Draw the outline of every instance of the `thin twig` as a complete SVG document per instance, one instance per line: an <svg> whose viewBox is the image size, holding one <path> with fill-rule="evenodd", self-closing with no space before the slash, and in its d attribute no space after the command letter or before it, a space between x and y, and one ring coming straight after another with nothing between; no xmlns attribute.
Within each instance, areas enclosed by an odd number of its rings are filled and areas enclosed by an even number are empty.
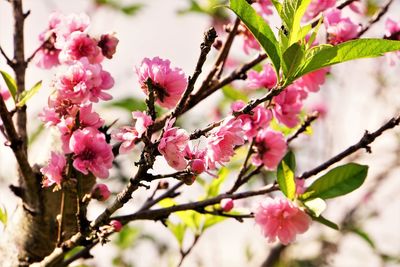
<svg viewBox="0 0 400 267"><path fill-rule="evenodd" d="M14 63L13 62L7 55L1 46L0 47L0 51L3 56L6 60L7 64L12 67Z"/></svg>
<svg viewBox="0 0 400 267"><path fill-rule="evenodd" d="M400 121L400 116L392 118L391 119L374 132L370 133L366 131L363 136L358 143L353 145L315 168L309 171L303 173L299 178L302 179L306 179L321 172L321 171L326 169L333 164L339 161L360 149L366 149L367 153L371 153L371 149L369 145L379 136L385 131L393 128L399 125Z"/></svg>
<svg viewBox="0 0 400 267"><path fill-rule="evenodd" d="M162 200L166 198L175 196L177 194L176 191L179 188L184 185L184 182L180 181L171 188L167 190L164 194L160 195L159 197L155 199L151 199L145 202L139 211L147 210Z"/></svg>
<svg viewBox="0 0 400 267"><path fill-rule="evenodd" d="M193 242L189 248L185 251L183 251L183 249L180 250L181 258L177 266L178 267L180 267L183 263L184 259L188 256L197 243L200 238L201 235L200 234L196 234Z"/></svg>
<svg viewBox="0 0 400 267"><path fill-rule="evenodd" d="M253 139L248 149L248 151L246 155L246 157L240 170L236 180L234 184L230 190L229 189L228 193L232 193L234 192L243 184L242 181L243 176L245 175L248 170L248 162L251 156L254 152L253 147L255 141Z"/></svg>
<svg viewBox="0 0 400 267"><path fill-rule="evenodd" d="M393 2L393 0L388 0L386 4L381 8L380 8L378 12L375 13L375 14L363 28L359 31L358 36L359 37L361 37L364 33L368 31L372 25L379 21L387 12L390 6Z"/></svg>
<svg viewBox="0 0 400 267"><path fill-rule="evenodd" d="M288 144L296 138L302 133L306 131L307 129L311 124L311 123L317 119L319 115L318 112L316 112L312 114L307 116L304 121L300 128L290 137L287 140L287 144Z"/></svg>
<svg viewBox="0 0 400 267"><path fill-rule="evenodd" d="M63 223L64 212L65 202L65 193L64 189L60 189L62 190L61 196L61 200L60 209L58 230L57 239L57 246L60 246L62 241Z"/></svg>

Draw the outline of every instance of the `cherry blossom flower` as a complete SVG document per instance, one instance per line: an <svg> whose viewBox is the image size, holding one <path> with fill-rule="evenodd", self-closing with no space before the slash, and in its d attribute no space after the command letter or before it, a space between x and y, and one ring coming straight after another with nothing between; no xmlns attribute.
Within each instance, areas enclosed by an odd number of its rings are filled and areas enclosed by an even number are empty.
<svg viewBox="0 0 400 267"><path fill-rule="evenodd" d="M272 110L274 115L278 121L291 128L295 127L299 122L298 116L303 106L302 100L305 98L306 94L303 90L294 84L289 86L277 96L273 98L274 106Z"/></svg>
<svg viewBox="0 0 400 267"><path fill-rule="evenodd" d="M247 77L247 84L249 88L254 89L263 88L270 89L274 87L276 85L277 81L277 77L275 72L271 64L265 64L264 63L263 68L260 72L258 72L254 70L249 71Z"/></svg>
<svg viewBox="0 0 400 267"><path fill-rule="evenodd" d="M254 36L246 26L242 24L240 24L238 31L239 32L241 37L242 37L243 43L243 50L245 53L246 54L250 54L251 51L254 50L258 51L261 50L261 47L257 40L256 40Z"/></svg>
<svg viewBox="0 0 400 267"><path fill-rule="evenodd" d="M260 226L263 233L269 242L274 242L277 238L282 244L287 245L295 240L297 234L301 234L307 231L312 221L310 217L301 209L288 199L284 198L265 198L259 205L255 213L255 222Z"/></svg>
<svg viewBox="0 0 400 267"><path fill-rule="evenodd" d="M201 149L197 146L193 146L192 142L189 142L185 149L185 157L189 162L190 170L195 174L199 174L207 170L207 163L206 156L207 152L206 149Z"/></svg>
<svg viewBox="0 0 400 267"><path fill-rule="evenodd" d="M328 35L328 39L330 43L335 45L345 41L350 40L357 37L360 29L359 25L354 23L347 17L342 17L342 11L335 8L331 8L324 12L324 24Z"/></svg>
<svg viewBox="0 0 400 267"><path fill-rule="evenodd" d="M94 199L101 201L105 201L110 197L111 193L108 188L107 185L101 183L97 183L93 188L91 192L91 198Z"/></svg>
<svg viewBox="0 0 400 267"><path fill-rule="evenodd" d="M88 104L80 107L79 112L79 117L80 125L82 128L87 127L92 127L97 129L103 126L104 124L104 120L100 118L99 114L93 111L92 110L92 104Z"/></svg>
<svg viewBox="0 0 400 267"><path fill-rule="evenodd" d="M237 117L242 121L242 128L244 131L246 139L249 140L257 135L258 131L262 128L267 128L272 118L272 114L270 110L267 109L262 106L256 106L252 111L253 115L247 114L243 114ZM237 101L231 104L231 108L233 112L239 111L247 105L242 101Z"/></svg>
<svg viewBox="0 0 400 267"><path fill-rule="evenodd" d="M231 116L225 118L221 125L213 129L210 134L207 138L207 155L206 155L208 167L210 169L215 169L217 163L221 164L229 162L230 158L235 154L234 147L238 145L242 145L244 142L244 132L242 128L242 123L240 119L236 119L235 117Z"/></svg>
<svg viewBox="0 0 400 267"><path fill-rule="evenodd" d="M59 187L60 186L63 179L64 169L66 165L66 160L64 154L60 153L57 153L52 151L50 159L47 166L41 168L40 170L44 177L42 184L43 184L43 187L48 187L56 183Z"/></svg>
<svg viewBox="0 0 400 267"><path fill-rule="evenodd" d="M320 88L321 85L325 83L327 73L329 72L330 68L323 68L318 70L317 70L307 74L303 76L297 80L295 82L296 85L306 90L304 91L313 92L318 92Z"/></svg>
<svg viewBox="0 0 400 267"><path fill-rule="evenodd" d="M308 21L312 19L318 15L322 12L329 8L334 7L336 3L336 0L312 0L305 13L303 19Z"/></svg>
<svg viewBox="0 0 400 267"><path fill-rule="evenodd" d="M178 128L176 127L172 127L176 119L174 119L167 121L164 131L163 135L158 146L158 150L164 157L169 165L173 168L177 170L182 170L186 168L188 163L185 157L185 150L189 140L189 136L187 132L183 129Z"/></svg>
<svg viewBox="0 0 400 267"><path fill-rule="evenodd" d="M115 37L115 33L107 34L105 34L101 35L98 45L101 49L103 56L104 56L109 59L113 59L112 58L116 51L116 48L119 42L118 38Z"/></svg>
<svg viewBox="0 0 400 267"><path fill-rule="evenodd" d="M97 46L97 41L89 36L88 34L81 32L76 31L72 33L66 41L59 55L59 59L61 63L71 63L75 60L78 60L84 57L88 59L90 63L94 64L95 63L100 63L103 59L103 55L102 55L100 47Z"/></svg>
<svg viewBox="0 0 400 267"><path fill-rule="evenodd" d="M261 16L266 20L269 16L273 14L273 6L270 0L256 0L252 5L252 6L260 16Z"/></svg>
<svg viewBox="0 0 400 267"><path fill-rule="evenodd" d="M255 146L257 154L253 156L252 161L256 166L264 165L268 169L275 169L286 153L287 145L283 135L279 132L275 132L268 129L263 129L265 130L260 131L255 140Z"/></svg>
<svg viewBox="0 0 400 267"><path fill-rule="evenodd" d="M147 81L149 79L151 80L158 104L163 107L168 108L172 108L176 105L187 86L187 79L185 75L181 69L177 68L172 69L169 60L164 60L158 57L155 57L151 59L147 58L143 59L143 60L140 66L136 68L136 72L139 78L139 82L142 88L147 95L149 92Z"/></svg>
<svg viewBox="0 0 400 267"><path fill-rule="evenodd" d="M59 49L63 49L67 40L69 39L70 35L74 32L81 32L86 33L88 29L90 23L90 19L84 12L79 14L70 14L67 16L60 15L60 21L54 31L57 37L55 43L55 47Z"/></svg>
<svg viewBox="0 0 400 267"><path fill-rule="evenodd" d="M125 126L118 129L112 133L112 138L118 142L122 142L118 151L122 154L127 153L132 150L135 146L136 141L140 139L150 125L153 124L152 118L143 112L137 111L132 113L132 117L136 120L134 127L129 126Z"/></svg>
<svg viewBox="0 0 400 267"><path fill-rule="evenodd" d="M99 178L107 178L109 175L109 171L112 167L112 162L114 158L111 145L107 144L104 134L91 127L75 130L70 138L69 147L74 154L74 159L73 164L74 168L86 175L87 175L89 171Z"/></svg>

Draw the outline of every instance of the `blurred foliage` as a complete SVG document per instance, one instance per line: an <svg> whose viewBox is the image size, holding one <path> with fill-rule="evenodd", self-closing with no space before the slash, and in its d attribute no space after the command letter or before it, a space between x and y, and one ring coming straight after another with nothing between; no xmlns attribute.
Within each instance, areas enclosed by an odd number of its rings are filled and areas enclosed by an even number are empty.
<svg viewBox="0 0 400 267"><path fill-rule="evenodd" d="M144 8L144 4L140 3L132 4L125 5L121 3L123 1L115 0L95 0L95 3L99 6L105 6L109 7L126 15L131 16L135 15Z"/></svg>
<svg viewBox="0 0 400 267"><path fill-rule="evenodd" d="M122 98L109 101L104 105L104 107L109 108L119 108L124 110L128 112L139 111L144 111L148 108L147 107L144 100L139 98L133 97L125 97L127 98ZM165 113L165 110L160 107L157 104L155 107L158 115Z"/></svg>
<svg viewBox="0 0 400 267"><path fill-rule="evenodd" d="M4 228L7 224L8 218L8 214L6 209L4 208L6 207L0 207L0 221L4 226Z"/></svg>
<svg viewBox="0 0 400 267"><path fill-rule="evenodd" d="M218 8L220 6L227 5L229 1L225 0L208 0L204 1L194 0L188 0L189 4L187 8L182 9L178 11L178 14L182 15L192 13L196 13L208 15L215 19L225 21L229 19L229 16L226 9Z"/></svg>

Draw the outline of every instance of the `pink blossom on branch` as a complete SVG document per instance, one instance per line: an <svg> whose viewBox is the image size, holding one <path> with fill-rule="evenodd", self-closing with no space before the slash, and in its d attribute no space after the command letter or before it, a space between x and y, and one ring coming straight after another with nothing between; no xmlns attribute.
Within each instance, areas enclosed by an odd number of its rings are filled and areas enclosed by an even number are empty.
<svg viewBox="0 0 400 267"><path fill-rule="evenodd" d="M306 20L311 20L322 12L329 8L334 7L336 3L336 0L312 0L305 13L304 18Z"/></svg>
<svg viewBox="0 0 400 267"><path fill-rule="evenodd" d="M248 87L252 89L264 88L269 89L273 88L276 85L277 81L277 77L275 72L271 64L264 64L262 70L259 72L252 70L248 72L247 77Z"/></svg>
<svg viewBox="0 0 400 267"><path fill-rule="evenodd" d="M164 60L158 57L151 58L153 59L144 58L140 66L136 68L136 72L139 78L139 82L143 91L147 94L150 92L147 84L147 80L150 79L154 88L157 103L164 108L173 108L178 102L187 86L187 79L183 71L178 68L171 68L169 60Z"/></svg>
<svg viewBox="0 0 400 267"><path fill-rule="evenodd" d="M352 39L356 38L360 29L360 26L354 23L347 17L342 17L342 11L336 8L332 8L324 12L324 24L328 35L328 39L330 43L335 45Z"/></svg>
<svg viewBox="0 0 400 267"><path fill-rule="evenodd" d="M112 163L114 158L111 145L107 144L104 134L100 132L96 129L91 127L85 128L74 131L69 142L69 148L74 153L73 158L73 164L74 168L86 175L87 175L89 171L99 178L107 178L109 175L109 171L112 167Z"/></svg>
<svg viewBox="0 0 400 267"><path fill-rule="evenodd" d="M41 168L40 170L44 177L42 184L43 182L43 187L48 187L54 184L56 184L60 186L63 179L64 171L66 164L66 160L64 155L60 153L52 152L51 151L51 156L47 166Z"/></svg>
<svg viewBox="0 0 400 267"><path fill-rule="evenodd" d="M103 56L100 49L97 45L97 41L89 36L88 34L80 32L73 32L66 41L61 50L59 55L59 59L61 63L71 63L75 60L78 60L84 57L88 59L90 63L94 64L95 63L99 63L103 60Z"/></svg>
<svg viewBox="0 0 400 267"><path fill-rule="evenodd" d="M252 161L256 166L264 165L268 169L272 170L275 169L286 153L287 145L283 135L279 132L275 132L267 129L263 129L265 130L260 131L255 140L255 144L256 154L253 156Z"/></svg>
<svg viewBox="0 0 400 267"><path fill-rule="evenodd" d="M188 144L189 138L188 133L184 130L176 127L172 127L176 119L173 119L168 121L167 120L162 137L158 146L158 150L164 157L169 165L173 168L177 170L182 170L186 168L188 163L185 157L185 150Z"/></svg>
<svg viewBox="0 0 400 267"><path fill-rule="evenodd" d="M242 127L244 131L247 141L257 135L258 131L262 128L267 128L272 118L272 114L270 110L267 109L260 105L256 107L252 110L252 115L248 114L244 114L237 117L242 121ZM247 105L242 101L237 101L231 104L231 108L233 112L239 111Z"/></svg>
<svg viewBox="0 0 400 267"><path fill-rule="evenodd" d="M230 159L234 154L234 147L240 145L244 144L244 131L242 128L242 123L240 119L237 119L232 116L225 118L221 125L217 127L212 130L207 138L207 155L206 155L208 167L210 169L215 169L217 163L222 165L230 161Z"/></svg>
<svg viewBox="0 0 400 267"><path fill-rule="evenodd" d="M270 16L273 14L273 10L274 8L270 0L256 0L252 5L252 6L260 16L262 16L265 20Z"/></svg>
<svg viewBox="0 0 400 267"><path fill-rule="evenodd" d="M273 103L274 103L272 111L277 120L282 123L288 127L292 128L296 126L299 122L298 116L300 113L303 106L302 100L304 99L307 94L303 89L294 84L289 86L277 96L273 98Z"/></svg>
<svg viewBox="0 0 400 267"><path fill-rule="evenodd" d="M111 193L108 188L107 185L99 183L94 186L91 192L91 198L101 201L105 201L110 197Z"/></svg>
<svg viewBox="0 0 400 267"><path fill-rule="evenodd" d="M255 212L255 222L260 226L263 233L269 242L274 242L277 238L282 244L287 245L295 240L297 234L301 234L307 231L312 221L310 217L302 210L289 200L285 198L275 198L277 199L267 198L261 202Z"/></svg>

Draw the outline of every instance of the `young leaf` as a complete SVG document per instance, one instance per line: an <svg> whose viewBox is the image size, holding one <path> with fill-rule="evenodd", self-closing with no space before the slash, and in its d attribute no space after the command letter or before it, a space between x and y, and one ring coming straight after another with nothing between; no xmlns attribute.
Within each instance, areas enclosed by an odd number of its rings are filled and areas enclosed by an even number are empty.
<svg viewBox="0 0 400 267"><path fill-rule="evenodd" d="M304 47L298 43L294 43L285 51L282 57L283 57L283 63L282 65L284 74L287 79L286 83L290 83L292 79L290 79L295 72L297 72L298 68L301 64L303 60L304 56Z"/></svg>
<svg viewBox="0 0 400 267"><path fill-rule="evenodd" d="M284 22L289 33L289 46L299 40L300 24L301 20L307 8L311 1L312 0L284 0L282 12L281 16Z"/></svg>
<svg viewBox="0 0 400 267"><path fill-rule="evenodd" d="M339 230L339 226L333 222L327 219L320 215L321 216L316 217L312 215L311 216L311 217L313 220L318 222L335 230Z"/></svg>
<svg viewBox="0 0 400 267"><path fill-rule="evenodd" d="M280 58L279 45L273 32L269 26L263 18L257 14L257 12L248 4L246 0L230 0L230 7L252 33L266 52L272 62L277 73L279 73L280 65Z"/></svg>
<svg viewBox="0 0 400 267"><path fill-rule="evenodd" d="M8 217L7 211L4 207L0 207L0 222L5 226L7 225Z"/></svg>
<svg viewBox="0 0 400 267"><path fill-rule="evenodd" d="M27 101L37 93L40 89L42 85L42 81L38 81L30 90L26 91L24 91L21 95L20 100L16 105L17 107L21 107L25 105Z"/></svg>
<svg viewBox="0 0 400 267"><path fill-rule="evenodd" d="M367 243L371 246L371 248L375 249L376 247L375 243L374 242L369 235L369 234L360 228L352 228L351 231L352 232L359 236L361 238Z"/></svg>
<svg viewBox="0 0 400 267"><path fill-rule="evenodd" d="M295 181L294 173L295 171L295 162L293 165L293 157L294 157L292 152L289 152L280 163L278 166L277 173L277 179L279 186L281 190L288 199L293 200L295 197L296 188Z"/></svg>
<svg viewBox="0 0 400 267"><path fill-rule="evenodd" d="M7 72L0 70L0 74L1 74L14 100L16 96L17 90L16 82L13 77L10 76Z"/></svg>
<svg viewBox="0 0 400 267"><path fill-rule="evenodd" d="M305 62L300 72L295 77L299 77L303 75L322 68L344 62L357 59L366 58L378 57L385 53L400 50L400 41L381 39L357 39L342 43L338 45L334 46L323 45L320 49L315 50L311 49L309 53L314 53L305 57L310 59Z"/></svg>
<svg viewBox="0 0 400 267"><path fill-rule="evenodd" d="M214 179L208 186L206 189L206 193L208 198L210 197L214 197L218 195L220 191L220 187L223 182L225 181L229 174L229 172L228 168L221 168L218 174L218 178Z"/></svg>
<svg viewBox="0 0 400 267"><path fill-rule="evenodd" d="M240 100L244 100L242 101L248 102L249 100L247 96L247 95L236 89L231 86L224 86L222 89L222 91L225 97L230 99L231 100L235 101Z"/></svg>
<svg viewBox="0 0 400 267"><path fill-rule="evenodd" d="M302 198L305 199L311 199L316 198L327 199L336 197L347 194L353 191L362 185L367 175L368 170L368 166L352 163L340 166L333 169L318 179L309 187L305 193Z"/></svg>
<svg viewBox="0 0 400 267"><path fill-rule="evenodd" d="M167 223L168 228L175 237L178 242L179 246L182 247L183 243L184 236L187 229L185 225L181 223L179 223L175 224L168 220Z"/></svg>
<svg viewBox="0 0 400 267"><path fill-rule="evenodd" d="M320 198L316 198L314 199L313 199L306 201L303 203L304 205L314 216L319 217L324 210L325 210L327 206L325 202L325 201Z"/></svg>

